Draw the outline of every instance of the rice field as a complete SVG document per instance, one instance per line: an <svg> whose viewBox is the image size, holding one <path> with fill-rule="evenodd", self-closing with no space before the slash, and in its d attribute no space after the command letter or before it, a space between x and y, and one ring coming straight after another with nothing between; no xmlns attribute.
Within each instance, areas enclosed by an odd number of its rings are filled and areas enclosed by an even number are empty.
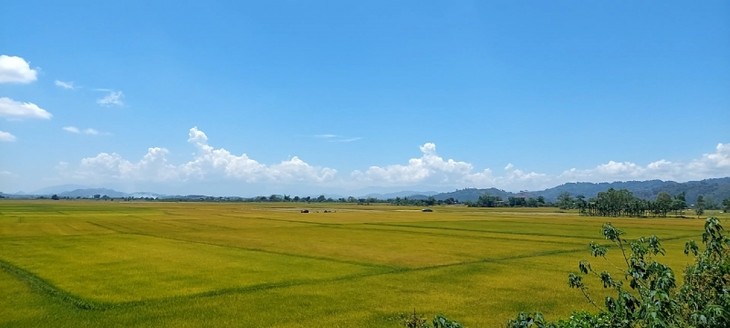
<svg viewBox="0 0 730 328"><path fill-rule="evenodd" d="M627 232L628 238L654 234L661 237L668 254L660 260L679 270L692 260L681 253L686 239L699 240L704 220L691 219L589 218L551 208L527 209L437 207L429 214L417 208L383 205L280 203L174 203L82 201L0 201L0 318L0 326L25 327L51 326L58 327L207 327L232 326L263 327L399 327L399 314L416 311L429 318L440 312L470 327L498 327L521 311L542 311L550 320L565 316L575 309L591 310L578 291L567 288L567 273L576 270L578 261L589 257L587 243L600 240L600 225L609 221ZM611 256L608 263L601 259L590 259L596 267L620 265L619 259ZM591 288L600 295L601 288L596 284ZM728 218L720 216L727 227Z"/></svg>

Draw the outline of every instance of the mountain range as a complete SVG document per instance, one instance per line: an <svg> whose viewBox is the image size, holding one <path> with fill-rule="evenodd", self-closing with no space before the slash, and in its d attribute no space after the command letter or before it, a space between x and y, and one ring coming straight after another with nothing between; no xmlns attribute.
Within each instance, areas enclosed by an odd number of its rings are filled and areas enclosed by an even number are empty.
<svg viewBox="0 0 730 328"><path fill-rule="evenodd" d="M546 201L555 202L561 193L567 193L574 197L581 195L587 198L595 197L598 193L612 188L617 190L624 189L631 191L636 197L644 199L655 199L659 193L666 192L673 196L683 192L688 203L693 203L700 194L707 200L718 202L730 197L730 177L724 177L679 183L672 181L664 181L660 180L593 183L582 182L576 183L568 183L540 191L527 191L515 193L494 188L484 189L465 189L433 195L436 200L442 200L453 198L462 202L476 200L482 195L486 194L500 197L504 199L511 197L544 197Z"/></svg>
<svg viewBox="0 0 730 328"><path fill-rule="evenodd" d="M644 199L655 199L659 193L666 192L673 196L683 192L688 203L693 203L700 194L708 201L720 202L724 199L730 198L730 177L684 182L665 181L659 180L593 183L586 182L568 183L539 191L531 191L511 192L493 188L480 189L474 188L467 188L445 193L408 191L378 194L371 193L362 197L380 199L391 199L396 197L414 199L425 199L432 197L437 200L444 200L452 198L460 202L475 201L482 195L498 196L505 200L511 197L544 197L547 202L555 202L560 194L567 193L574 197L580 195L590 198L594 197L600 192L608 190L609 188L630 190L636 197ZM0 196L8 198L31 198L39 196L50 196L54 194L62 198L91 198L96 195L114 198L173 198L190 196L166 195L149 192L143 192L127 193L105 188L87 188L75 185L66 185L46 188L27 194L23 193L11 194L0 193ZM195 198L203 198L208 196L198 194ZM340 198L335 196L328 196L334 199Z"/></svg>

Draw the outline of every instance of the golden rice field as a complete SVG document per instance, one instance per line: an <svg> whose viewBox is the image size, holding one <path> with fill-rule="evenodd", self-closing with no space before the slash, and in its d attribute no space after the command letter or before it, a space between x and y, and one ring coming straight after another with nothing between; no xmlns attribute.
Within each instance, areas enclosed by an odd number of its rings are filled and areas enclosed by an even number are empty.
<svg viewBox="0 0 730 328"><path fill-rule="evenodd" d="M663 240L668 255L660 259L679 272L691 259L681 253L686 239L699 240L704 220L691 219L588 218L550 208L528 209L493 209L437 206L431 214L416 208L382 205L276 203L172 203L81 201L0 201L0 206L0 326L23 327L203 327L239 326L254 327L399 327L399 314L415 311L429 317L441 312L469 327L500 327L518 312L541 310L550 320L565 316L575 309L591 310L578 291L567 287L567 273L577 270L577 261L589 257L587 244L600 239L600 225L609 221L627 232L628 238L655 234ZM595 267L613 270L621 261L614 257L607 262L601 259L591 259ZM595 284L592 289L599 294L602 288ZM307 207L309 214L299 212Z"/></svg>

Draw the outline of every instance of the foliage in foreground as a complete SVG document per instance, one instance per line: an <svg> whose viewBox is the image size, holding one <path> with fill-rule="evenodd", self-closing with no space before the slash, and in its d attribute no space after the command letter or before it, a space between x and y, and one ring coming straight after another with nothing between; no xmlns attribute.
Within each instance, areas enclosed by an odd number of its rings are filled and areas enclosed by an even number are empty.
<svg viewBox="0 0 730 328"><path fill-rule="evenodd" d="M684 253L695 257L695 263L686 268L684 282L681 288L677 288L675 275L671 268L656 261L654 257L665 252L656 236L644 237L631 241L621 238L624 232L607 223L602 227L604 237L614 243L622 254L626 267L622 278L615 279L608 271L597 272L587 260L579 263L580 274L570 273L569 278L569 287L579 289L590 303L598 309L598 313L575 312L567 319L549 323L540 313L521 313L507 324L507 328L563 328L586 327L612 328L635 327L730 327L730 238L724 235L718 218L711 217L706 220L702 241L705 249L701 252L696 242L690 241L686 243ZM606 298L602 308L591 297L582 278L587 276L594 276L600 280L604 288L614 289L615 295ZM591 243L592 256L605 258L609 247Z"/></svg>
<svg viewBox="0 0 730 328"><path fill-rule="evenodd" d="M402 315L401 322L404 327L411 328L464 328L460 323L451 320L442 315L439 314L434 317L432 321L432 325L429 324L426 319L414 311L412 314Z"/></svg>

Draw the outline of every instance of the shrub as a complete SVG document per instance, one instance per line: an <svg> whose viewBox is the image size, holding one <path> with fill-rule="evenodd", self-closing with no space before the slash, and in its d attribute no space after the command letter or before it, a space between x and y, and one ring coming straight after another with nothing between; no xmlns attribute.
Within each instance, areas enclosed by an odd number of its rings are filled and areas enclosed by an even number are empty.
<svg viewBox="0 0 730 328"><path fill-rule="evenodd" d="M626 269L623 273L623 277L615 278L607 271L597 272L587 260L579 262L579 273L569 273L569 287L579 289L587 300L597 308L597 313L575 312L567 319L551 322L546 321L540 313L519 313L517 317L507 323L507 328L550 327L558 328L589 327L623 328L621 327L730 327L730 259L729 255L730 239L723 234L723 229L718 219L712 216L706 220L702 237L703 252L693 240L686 243L684 253L695 257L695 263L685 269L684 285L678 289L673 269L656 261L655 256L665 253L657 236L643 237L631 242L622 238L623 232L608 223L603 226L602 235L614 244L622 254ZM590 296L582 279L587 276L592 276L600 280L604 288L614 289L615 294L606 298L603 305L599 306ZM591 253L594 257L606 257L608 246L590 243Z"/></svg>
<svg viewBox="0 0 730 328"><path fill-rule="evenodd" d="M401 321L403 326L409 328L464 328L460 323L451 320L440 314L435 316L432 321L432 325L430 325L425 318L418 314L415 311L411 314L405 315L401 315L402 320Z"/></svg>

